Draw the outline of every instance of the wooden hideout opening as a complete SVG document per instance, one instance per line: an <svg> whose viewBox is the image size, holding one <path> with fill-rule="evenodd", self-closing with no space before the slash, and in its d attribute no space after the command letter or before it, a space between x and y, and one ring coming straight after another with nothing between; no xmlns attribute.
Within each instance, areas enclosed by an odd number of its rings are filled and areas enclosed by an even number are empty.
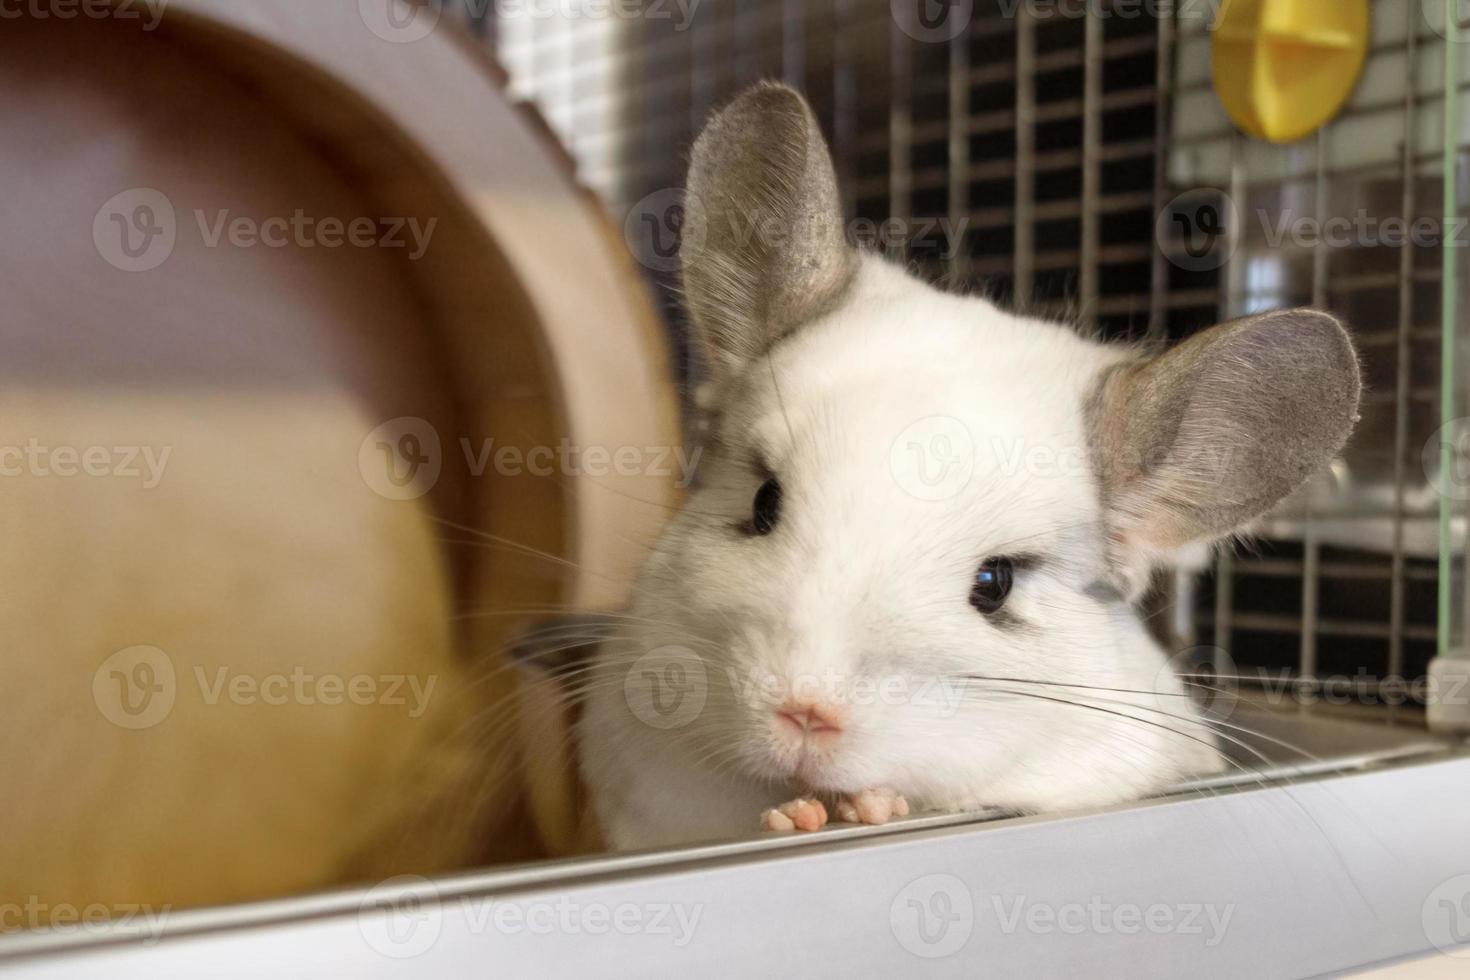
<svg viewBox="0 0 1470 980"><path fill-rule="evenodd" d="M390 446L405 434L403 419L421 421L438 441L433 484L421 495L371 501L372 506L425 509L439 536L459 657L498 659L528 619L563 611L616 609L675 499L674 475L667 471L505 469L487 449L674 447L679 442L677 403L661 328L626 247L534 109L510 101L502 72L447 22L407 42L384 34L366 11L372 5L297 0L170 0L157 21L119 16L7 20L0 68L14 99L2 115L13 151L1 157L9 187L35 187L10 203L11 324L0 338L7 379L83 399L198 393L246 406L328 396L364 422L343 458L358 458L369 487L374 423ZM520 709L531 820L539 839L509 849L533 855L576 847L579 814L567 712L557 697L528 697ZM379 218L378 231L400 221L407 248L230 246L231 220L251 218L258 232L267 217ZM130 194L161 193L173 212L171 254L157 268L130 270L104 243L105 211L115 197L124 223L137 211ZM261 540L290 539L298 517L287 511L272 514ZM264 412L260 438L275 424L313 426L312 420ZM433 231L416 255L408 224ZM512 693L514 670L496 676Z"/></svg>

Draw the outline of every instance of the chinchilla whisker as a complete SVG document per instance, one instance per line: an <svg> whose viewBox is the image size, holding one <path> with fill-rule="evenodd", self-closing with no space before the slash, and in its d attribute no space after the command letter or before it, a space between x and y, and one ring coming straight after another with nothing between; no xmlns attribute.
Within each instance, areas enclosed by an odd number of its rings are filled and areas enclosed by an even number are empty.
<svg viewBox="0 0 1470 980"><path fill-rule="evenodd" d="M594 615L600 618L608 618L626 614L611 612L590 612L586 607L567 603L546 602L517 606L497 606L477 611L487 614L504 614L509 615L524 614L587 616Z"/></svg>
<svg viewBox="0 0 1470 980"><path fill-rule="evenodd" d="M774 366L774 352L769 349L764 357L778 407L783 419L791 445L791 451L795 453L797 441L796 431L791 422L790 417Z"/></svg>
<svg viewBox="0 0 1470 980"><path fill-rule="evenodd" d="M1113 702L1138 709L1153 712L1215 729L1223 728L1242 733L1296 753L1313 762L1323 761L1320 757L1295 744L1249 727L1202 715L1195 717L1167 712L1161 709L1124 701ZM1125 694L1133 694L1163 697L1192 698L1188 692L1175 694L1138 689L1119 688L1025 679L966 674L962 675L968 679L1014 684L1032 685ZM1198 685L1219 693L1229 693L1224 689Z"/></svg>
<svg viewBox="0 0 1470 980"><path fill-rule="evenodd" d="M492 544L580 570L581 566L577 563L526 544L437 516L431 516L431 520L457 530L474 536Z"/></svg>
<svg viewBox="0 0 1470 980"><path fill-rule="evenodd" d="M485 541L471 541L441 536L440 541L445 543L494 552L498 551L559 565L575 571L584 576L625 584L626 579L600 572L566 558L548 553L536 548L469 528L461 529L487 538ZM442 517L432 519L442 521Z"/></svg>
<svg viewBox="0 0 1470 980"><path fill-rule="evenodd" d="M1280 787L1286 798L1316 829L1319 835L1335 854L1342 869L1360 899L1368 909L1372 907L1347 864L1342 853L1324 827L1293 791L1289 783ZM1159 728L1215 748L1208 742L1169 726L1136 717L1125 712L1061 698L1053 698L1028 692L1014 691L1008 693L1093 710ZM1238 738L1216 731L1215 735L1255 756L1263 765L1281 768L1253 746ZM1224 761L1255 781L1259 787L1265 788L1268 784L1263 777L1264 769L1254 766L1246 766L1222 753ZM1157 709L1121 702L1127 708L1169 714ZM1194 723L1204 725L1209 724L1202 720Z"/></svg>
<svg viewBox="0 0 1470 980"><path fill-rule="evenodd" d="M1236 770L1260 781L1257 742L1298 763L1306 751L1249 728L1199 716L1198 691L1234 681L1218 675L1144 691L1170 663L1132 603L1155 567L1169 563L1154 543L1224 544L1341 451L1356 419L1360 380L1350 334L1329 313L1307 310L1273 312L1226 325L1184 350L1119 349L1039 318L944 294L880 255L864 256L825 220L817 231L754 248L734 235L681 256L701 421L709 426L698 482L635 583L631 608L691 624L616 621L617 634L594 653L603 670L572 674L535 694L583 702L583 773L620 849L668 843L721 825L698 807L653 821L626 787L681 800L689 778L738 766L730 806L755 806L763 783L902 780L919 803L943 807L987 786L994 805L1053 811L1092 801L1138 799L1194 773ZM769 82L727 104L693 145L687 188L713 222L740 217L801 226L842 197L826 153L768 154L773 136L811 150L825 145L811 108L795 90ZM790 729L769 711L778 695L762 685L743 698L742 670L793 676L817 669L857 673L881 659L886 681L906 659L975 674L960 698L987 699L998 711L939 723L913 703L869 709L853 697L827 735ZM705 660L707 700L693 728L671 732L630 717L624 664L683 635ZM691 677L672 669L636 678L661 710L683 702ZM1177 425L1215 388L1261 392L1268 409L1214 397L1210 425ZM1295 448L1288 465L1255 464L1243 444L1266 437ZM995 779L1018 747L1028 759L1014 779ZM944 766L930 766L940 739L958 739ZM802 711L817 719L833 709L820 691ZM545 643L574 641L594 631L547 632ZM985 676L1023 670L1047 674L1047 681ZM1311 385L1301 385L1297 363L1313 365ZM1300 358L1269 357L1279 346Z"/></svg>
<svg viewBox="0 0 1470 980"><path fill-rule="evenodd" d="M450 735L451 741L460 738L469 730L477 730L476 741L488 741L485 733L504 729L486 726L509 725L519 718L520 703L528 691L549 688L557 693L556 704L570 703L579 700L589 691L597 689L602 685L609 687L621 686L621 678L593 678L569 679L600 669L601 664L587 664L558 674L548 673L517 676L515 688L493 702L482 705L467 715ZM501 667L489 674L499 673L509 667ZM476 683L486 681L488 675L476 679Z"/></svg>
<svg viewBox="0 0 1470 980"><path fill-rule="evenodd" d="M1048 696L1032 692L998 689L994 692L1093 710L1163 730L1206 746L1213 751L1217 751L1216 746L1208 740L1157 722L1139 718L1126 713L1064 698ZM1239 765L1233 760L1225 759L1229 763ZM1248 771L1242 766L1242 772Z"/></svg>
<svg viewBox="0 0 1470 980"><path fill-rule="evenodd" d="M491 667L478 666L469 670L467 679L461 693L469 692L478 686L499 678L512 671L525 672L525 664L514 659L498 663ZM567 642L561 647L554 646L543 648L542 654L553 654L562 650L569 650L588 645L585 641L577 640L573 642ZM505 644L495 652L499 653L515 648L521 640L516 640Z"/></svg>
<svg viewBox="0 0 1470 980"><path fill-rule="evenodd" d="M1159 696L1188 698L1191 696L1186 692L1171 694L1140 689L1122 688L1039 680L1024 678L984 675L967 673L955 675L964 679L1011 684L1022 684L1073 689L1094 690L1113 693L1152 694L1158 693Z"/></svg>
<svg viewBox="0 0 1470 980"><path fill-rule="evenodd" d="M1244 726L1236 725L1216 719L1211 719L1204 715L1192 716L1169 712L1163 709L1121 700L1090 696L1095 700L1108 704L1120 705L1135 710L1148 712L1205 728L1230 743L1252 753L1264 764L1279 768L1286 768L1300 771L1300 767L1277 763L1240 738L1221 732L1222 728L1240 732L1298 753L1313 761L1322 761L1317 757L1299 747Z"/></svg>
<svg viewBox="0 0 1470 980"><path fill-rule="evenodd" d="M1216 750L1214 744L1207 740L1161 723L1097 705L1063 698L1058 698L1022 691L1011 691L1006 693L1099 712L1166 731L1199 743ZM1261 768L1247 765L1222 753L1222 760L1264 788L1268 785ZM1319 833L1333 848L1342 864L1342 856L1318 821L1294 795L1289 787L1283 787L1286 796L1317 829ZM1238 739L1215 732L1213 733L1255 755L1263 763L1269 764L1270 760L1263 754ZM1124 706L1138 710L1160 711L1124 702Z"/></svg>
<svg viewBox="0 0 1470 980"><path fill-rule="evenodd" d="M1188 692L1174 694L1146 689L1115 688L1013 677L998 677L966 673L955 676L974 680L1029 684L1067 688L1170 697L1192 697ZM1184 673L1178 675L1183 683L1191 687L1217 694L1235 696L1238 692L1215 683L1207 683L1203 678L1219 681L1258 683L1266 681L1262 675L1211 673L1199 675ZM1309 679L1305 681L1288 677L1280 677L1281 682L1295 685L1318 683Z"/></svg>
<svg viewBox="0 0 1470 980"><path fill-rule="evenodd" d="M528 545L440 517L434 516L430 519L459 531L473 535L484 540L475 542L455 541L454 543L490 550L500 549L560 565L578 572L583 575L623 584L625 580L593 570L577 562Z"/></svg>

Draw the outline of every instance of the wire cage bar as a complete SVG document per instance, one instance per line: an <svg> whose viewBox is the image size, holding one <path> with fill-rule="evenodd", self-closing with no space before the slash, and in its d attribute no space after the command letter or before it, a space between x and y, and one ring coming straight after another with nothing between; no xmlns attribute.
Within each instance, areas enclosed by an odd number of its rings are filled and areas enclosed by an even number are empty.
<svg viewBox="0 0 1470 980"><path fill-rule="evenodd" d="M969 13L959 25L919 3L860 4L850 0L710 0L687 24L637 18L551 27L545 22L496 25L497 45L522 94L543 104L617 217L651 194L680 187L686 148L709 110L757 77L779 77L806 90L829 134L849 220L915 229L934 223L943 233L878 242L889 254L963 290L983 291L1018 310L1068 319L1126 341L1179 339L1218 320L1294 303L1334 308L1354 325L1368 380L1361 430L1334 469L1261 522L1252 541L1180 571L1162 584L1167 638L1178 649L1204 644L1215 669L1282 683L1314 711L1329 680L1346 678L1372 696L1423 675L1429 659L1470 609L1470 580L1464 573L1465 507L1452 499L1444 522L1421 449L1458 408L1440 418L1440 400L1463 401L1453 384L1441 391L1440 370L1452 370L1454 310L1442 307L1441 286L1458 273L1458 251L1435 237L1401 249L1359 239L1344 245L1299 242L1298 226L1323 229L1361 214L1412 226L1442 219L1439 199L1457 204L1462 122L1440 83L1453 45L1420 0L1374 0L1372 44L1362 81L1339 116L1305 141L1278 147L1246 137L1228 122L1210 86L1210 4L1014 3L985 0L945 8ZM1160 220L1185 198L1212 203L1224 217L1213 266L1180 266ZM681 330L671 270L649 270L676 333ZM1418 723L1421 705L1409 697L1370 714L1389 723ZM1453 93L1467 84L1452 63Z"/></svg>

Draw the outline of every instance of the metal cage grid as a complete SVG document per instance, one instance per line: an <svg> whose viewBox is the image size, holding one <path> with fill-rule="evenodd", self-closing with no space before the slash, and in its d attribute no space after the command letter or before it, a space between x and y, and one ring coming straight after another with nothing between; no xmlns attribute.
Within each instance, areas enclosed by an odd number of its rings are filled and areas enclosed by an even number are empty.
<svg viewBox="0 0 1470 980"><path fill-rule="evenodd" d="M1284 637L1269 654L1304 678L1359 663L1374 679L1419 670L1430 652L1459 638L1435 622L1439 584L1470 600L1462 564L1466 514L1442 511L1418 449L1447 415L1466 411L1464 389L1442 390L1441 330L1457 311L1439 306L1440 288L1463 274L1457 249L1278 249L1269 263L1249 222L1224 225L1224 262L1212 269L1179 268L1155 229L1181 193L1265 215L1338 216L1366 200L1385 215L1434 215L1441 196L1457 207L1464 175L1445 187L1443 160L1464 160L1459 126L1447 126L1442 39L1416 20L1420 0L1377 0L1373 57L1354 101L1322 135L1291 148L1263 148L1224 126L1199 62L1204 31L1170 15L1139 23L1030 17L1024 0L981 2L963 37L923 41L888 4L850 0L707 0L686 32L659 21L492 20L487 4L461 0L478 36L499 47L520 94L541 104L593 185L620 217L682 182L683 151L708 110L750 80L775 75L806 84L846 173L849 217L970 218L960 251L906 245L897 252L958 284L1124 337L1177 337L1214 320L1270 304L1321 302L1354 317L1372 388L1361 436L1327 483L1291 501L1264 525L1261 544L1177 577L1170 621L1181 642ZM900 930L894 912L932 894L1079 896L1145 904L1182 898L1241 910L1219 945L1202 951L1192 935L1115 936L1000 931L984 914L966 924L962 951L922 962L937 974L1329 976L1399 957L1464 950L1453 906L1463 901L1470 758L1408 726L1397 731L1316 718L1272 730L1305 743L1285 766L1200 791L1092 813L987 821L968 815L916 816L901 828L843 827L802 840L755 839L670 851L510 867L440 879L394 878L375 887L179 914L160 938L123 924L98 937L71 934L14 936L4 952L6 972L35 977L192 975L206 966L269 963L288 972L440 977L486 968L582 975L616 966L629 973L789 970L793 962L842 973L909 973L928 951ZM602 909L676 904L710 910L698 940L673 956L663 935L584 931L550 937L485 928L493 908L551 900ZM843 930L809 929L794 961L791 943L751 942L809 920L818 894ZM409 955L372 942L406 926L431 925L428 945ZM649 269L656 289L672 284L667 268ZM1412 711L1373 714L1408 722ZM1435 555L1456 559L1442 576ZM882 846L896 830L904 846Z"/></svg>
<svg viewBox="0 0 1470 980"><path fill-rule="evenodd" d="M1070 319L1113 338L1177 339L1221 319L1278 306L1308 304L1334 309L1354 324L1368 383L1360 432L1331 474L1281 506L1250 542L1177 574L1161 591L1173 613L1159 616L1175 649L1199 648L1217 672L1250 676L1292 706L1319 703L1328 677L1357 704L1387 705L1370 717L1417 724L1422 706L1409 681L1422 677L1438 641L1439 499L1419 455L1440 424L1441 251L1438 240L1400 249L1360 240L1341 248L1270 243L1268 229L1360 213L1415 221L1438 217L1443 185L1443 33L1421 0L1374 0L1372 45L1363 79L1342 112L1312 138L1279 148L1250 139L1231 126L1210 87L1209 31L1216 0L1143 3L1096 0L859 3L855 0L707 0L702 5L635 4L640 17L502 16L491 33L518 96L537 102L618 220L678 191L689 144L711 109L757 78L779 77L806 90L830 138L851 221L895 222L910 234L880 245L956 288L986 292L1014 308ZM1163 219L1185 207L1222 215L1216 263L1180 263ZM1463 574L1464 516L1450 524L1456 561L1449 569L1460 609L1470 608L1470 579ZM648 270L677 338L682 337L671 269ZM635 224L624 224L635 256L644 247Z"/></svg>

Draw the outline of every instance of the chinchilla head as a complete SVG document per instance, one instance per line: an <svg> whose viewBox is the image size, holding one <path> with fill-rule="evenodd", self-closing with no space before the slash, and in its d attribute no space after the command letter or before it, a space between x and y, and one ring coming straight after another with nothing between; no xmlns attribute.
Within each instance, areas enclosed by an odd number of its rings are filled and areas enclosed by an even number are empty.
<svg viewBox="0 0 1470 980"><path fill-rule="evenodd" d="M698 478L640 579L626 656L679 646L701 661L708 692L698 716L670 734L707 759L748 775L836 791L886 784L923 799L973 798L1026 807L1130 795L1173 776L1198 749L1182 738L1073 703L1088 689L1133 704L1136 693L1179 695L1163 653L1147 639L1129 606L1156 566L1181 547L1228 537L1287 495L1342 448L1355 419L1360 381L1356 356L1342 325L1325 313L1303 310L1269 314L1215 327L1160 355L1098 343L1065 326L1007 313L983 299L943 293L847 241L832 164L813 114L799 94L765 83L742 95L712 119L693 150L684 229L683 276L693 327L709 371L709 428ZM1026 689L1006 679L1073 687Z"/></svg>

